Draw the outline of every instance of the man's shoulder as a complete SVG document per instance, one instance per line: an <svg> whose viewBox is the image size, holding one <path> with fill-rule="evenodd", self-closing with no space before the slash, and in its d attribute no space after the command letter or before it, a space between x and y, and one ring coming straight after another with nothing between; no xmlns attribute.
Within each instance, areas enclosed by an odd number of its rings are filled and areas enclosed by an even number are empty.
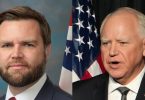
<svg viewBox="0 0 145 100"><path fill-rule="evenodd" d="M96 97L95 95L100 95L104 94L108 83L108 74L102 74L100 75L99 75L90 79L82 81L80 81L73 83L73 100L95 100L95 96Z"/></svg>
<svg viewBox="0 0 145 100"><path fill-rule="evenodd" d="M0 97L0 100L5 100L5 95L4 95Z"/></svg>
<svg viewBox="0 0 145 100"><path fill-rule="evenodd" d="M86 80L80 81L73 83L73 100L94 100L99 98L96 98L96 95L101 95L103 94L101 93L105 93L108 82L108 74L103 74L99 75L90 79ZM99 94L100 92L101 94Z"/></svg>
<svg viewBox="0 0 145 100"><path fill-rule="evenodd" d="M84 88L88 88L87 87L91 88L95 88L93 87L101 84L107 81L108 81L108 74L107 73L105 74L101 74L86 80L78 81L73 83L73 87L74 89L77 88L82 88L80 87Z"/></svg>
<svg viewBox="0 0 145 100"><path fill-rule="evenodd" d="M47 99L52 100L72 100L70 95L62 90L57 86L52 84L52 82L47 78L46 82L45 83L38 94L35 100L41 100L43 97L43 100L49 100Z"/></svg>
<svg viewBox="0 0 145 100"><path fill-rule="evenodd" d="M72 96L59 88L60 87L56 86L54 88L54 100L72 100Z"/></svg>

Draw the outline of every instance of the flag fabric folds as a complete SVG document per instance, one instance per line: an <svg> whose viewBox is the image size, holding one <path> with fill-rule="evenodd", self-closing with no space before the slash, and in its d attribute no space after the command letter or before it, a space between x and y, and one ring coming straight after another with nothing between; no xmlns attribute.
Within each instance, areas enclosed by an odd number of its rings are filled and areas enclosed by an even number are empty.
<svg viewBox="0 0 145 100"><path fill-rule="evenodd" d="M71 47L73 51L71 51L72 57L72 63L71 61L72 67L72 78L73 82L80 80L82 80L87 79L102 73L105 71L101 60L100 51L100 45L99 34L98 36L96 25L97 23L95 19L95 16L91 0L73 0L72 21L73 25L72 26L72 36L73 38L72 43L72 47Z"/></svg>
<svg viewBox="0 0 145 100"><path fill-rule="evenodd" d="M96 25L97 23L95 19L95 15L93 9L91 0L73 0L72 5L73 5L72 10L72 17L67 37L66 47L64 55L62 72L61 73L60 82L59 84L61 88L69 93L72 93L72 82L83 80L93 77L102 73L105 72L101 59L100 52L100 45L99 34L98 36Z"/></svg>
<svg viewBox="0 0 145 100"><path fill-rule="evenodd" d="M71 53L72 49L71 51L72 39L72 18L71 16L70 21L68 31L66 45L64 56L62 69L59 83L60 88L69 93L70 94L72 94L72 72L71 74L72 70L72 63L71 65L72 59L72 54Z"/></svg>

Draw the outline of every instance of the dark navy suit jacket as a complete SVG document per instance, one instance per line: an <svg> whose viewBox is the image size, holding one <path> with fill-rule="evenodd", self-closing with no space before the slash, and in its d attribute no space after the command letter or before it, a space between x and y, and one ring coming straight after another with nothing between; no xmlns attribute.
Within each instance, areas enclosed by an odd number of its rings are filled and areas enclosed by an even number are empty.
<svg viewBox="0 0 145 100"><path fill-rule="evenodd" d="M72 97L70 95L63 91L58 87L53 85L47 77L47 79L45 83L36 97L35 100L72 100ZM0 100L5 100L5 96L4 96L0 98Z"/></svg>
<svg viewBox="0 0 145 100"><path fill-rule="evenodd" d="M73 100L108 100L108 87L109 75L107 74L104 74L97 76L88 80L75 82L73 85ZM145 74L144 76L141 83L136 99L137 100L145 100Z"/></svg>

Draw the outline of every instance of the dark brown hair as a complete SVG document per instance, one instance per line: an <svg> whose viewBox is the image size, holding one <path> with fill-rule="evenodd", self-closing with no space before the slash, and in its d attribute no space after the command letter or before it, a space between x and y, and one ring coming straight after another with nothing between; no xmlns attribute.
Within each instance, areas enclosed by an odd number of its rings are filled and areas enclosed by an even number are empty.
<svg viewBox="0 0 145 100"><path fill-rule="evenodd" d="M40 26L41 34L43 41L44 45L46 46L50 44L51 42L51 31L49 25L43 15L42 15L38 12L34 10L29 7L23 6L17 6L17 7L10 9L4 12L0 13L0 25L3 21L8 20L16 20L31 19L36 20L39 24Z"/></svg>

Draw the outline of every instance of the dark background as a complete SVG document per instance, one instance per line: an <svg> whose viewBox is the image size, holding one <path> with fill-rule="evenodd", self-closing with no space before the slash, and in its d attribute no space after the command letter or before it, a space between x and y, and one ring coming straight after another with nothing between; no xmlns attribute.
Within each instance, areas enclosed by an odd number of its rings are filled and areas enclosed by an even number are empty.
<svg viewBox="0 0 145 100"><path fill-rule="evenodd" d="M97 23L96 22L98 31L100 28L101 23L104 18L106 15L120 7L130 7L140 11L145 14L145 0L92 0L93 4L93 5L95 12Z"/></svg>

